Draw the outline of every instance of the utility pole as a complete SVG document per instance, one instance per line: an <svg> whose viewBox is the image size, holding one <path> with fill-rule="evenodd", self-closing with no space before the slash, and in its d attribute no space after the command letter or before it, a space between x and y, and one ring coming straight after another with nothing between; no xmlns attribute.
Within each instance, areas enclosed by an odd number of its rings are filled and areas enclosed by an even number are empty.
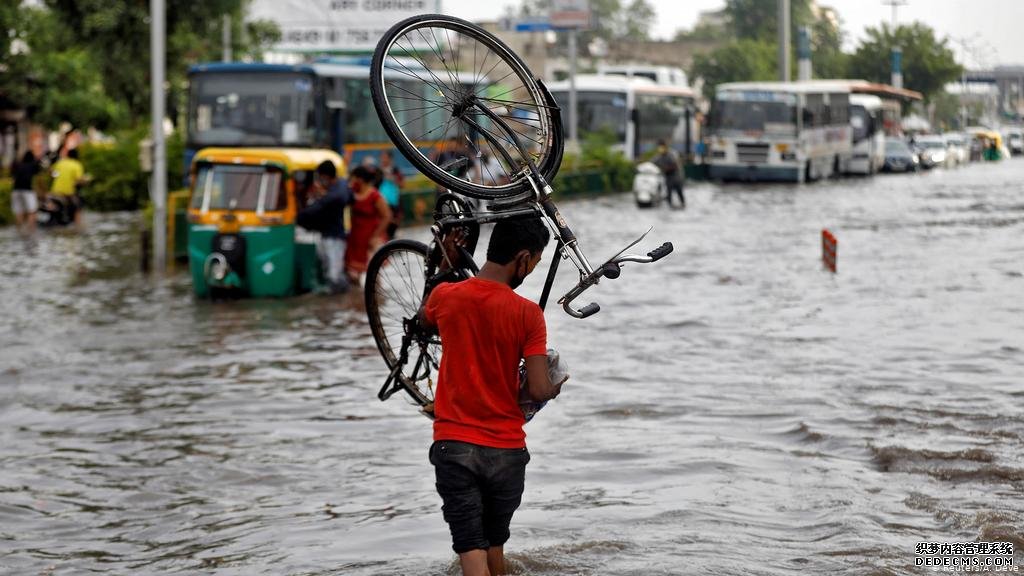
<svg viewBox="0 0 1024 576"><path fill-rule="evenodd" d="M785 82L789 82L791 77L790 70L790 0L778 0L778 33L779 45L778 52L780 81Z"/></svg>
<svg viewBox="0 0 1024 576"><path fill-rule="evenodd" d="M891 54L891 84L896 88L903 88L902 67L902 48L895 44L898 21L898 7L908 4L909 0L882 0L883 4L891 6L892 12L892 35L894 43Z"/></svg>
<svg viewBox="0 0 1024 576"><path fill-rule="evenodd" d="M569 28L568 33L569 67L569 140L568 147L570 151L578 151L578 109L576 84L578 48L577 43L577 28Z"/></svg>
<svg viewBox="0 0 1024 576"><path fill-rule="evenodd" d="M167 175L165 142L163 130L163 120L165 113L165 44L166 40L164 0L150 0L151 22L151 101L153 153L153 169L150 192L154 207L153 228L154 270L162 274L166 268L167 231L166 202Z"/></svg>
<svg viewBox="0 0 1024 576"><path fill-rule="evenodd" d="M222 18L222 62L231 62L233 58L232 51L232 19L230 14L224 14Z"/></svg>

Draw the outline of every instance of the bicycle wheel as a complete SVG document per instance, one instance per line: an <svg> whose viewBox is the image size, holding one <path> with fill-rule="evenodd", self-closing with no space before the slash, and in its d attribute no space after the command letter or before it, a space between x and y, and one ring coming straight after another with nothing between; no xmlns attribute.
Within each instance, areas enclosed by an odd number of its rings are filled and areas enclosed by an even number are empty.
<svg viewBox="0 0 1024 576"><path fill-rule="evenodd" d="M438 185L469 196L484 199L501 198L528 192L531 188L524 175L531 162L548 182L557 171L560 164L563 138L558 108L518 56L496 37L469 22L443 15L419 15L395 24L382 38L376 48L370 70L370 86L375 108L387 134L412 164Z"/></svg>
<svg viewBox="0 0 1024 576"><path fill-rule="evenodd" d="M376 253L369 263L365 287L365 301L371 332L390 372L400 362L404 337L412 328L414 319L419 311L425 291L425 270L427 246L417 241L402 239L388 242ZM427 406L433 403L433 376L439 367L441 348L440 337L414 334L408 347L406 361L396 380L420 406Z"/></svg>

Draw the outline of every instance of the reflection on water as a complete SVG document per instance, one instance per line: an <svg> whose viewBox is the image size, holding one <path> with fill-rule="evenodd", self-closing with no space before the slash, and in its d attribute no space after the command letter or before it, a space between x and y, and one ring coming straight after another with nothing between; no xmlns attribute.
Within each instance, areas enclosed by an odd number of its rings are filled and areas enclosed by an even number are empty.
<svg viewBox="0 0 1024 576"><path fill-rule="evenodd" d="M678 251L656 266L629 266L622 278L593 290L603 312L582 322L550 309L550 339L576 370L566 392L527 427L532 454L527 491L508 546L516 574L669 574L912 573L916 541L1008 540L1024 548L1022 373L1024 362L1024 162L951 171L789 187L693 185L687 211L636 211L626 195L564 206L593 261L612 252L652 224L652 245L669 238ZM0 573L23 574L456 574L428 460L429 422L399 398L381 404L374 396L385 375L365 322L360 297L306 297L283 301L195 302L184 273L159 282L138 275L136 215L95 216L85 235L45 232L26 245L10 229L0 230L0 501ZM825 226L839 237L839 275L827 275L818 264L820 230ZM543 279L539 273L522 290L536 295ZM566 290L574 278L564 271L556 287Z"/></svg>

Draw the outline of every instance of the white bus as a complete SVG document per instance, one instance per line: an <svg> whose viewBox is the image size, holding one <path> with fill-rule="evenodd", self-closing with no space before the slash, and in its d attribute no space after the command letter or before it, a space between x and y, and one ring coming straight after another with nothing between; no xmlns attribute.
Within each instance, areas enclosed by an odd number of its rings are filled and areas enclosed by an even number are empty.
<svg viewBox="0 0 1024 576"><path fill-rule="evenodd" d="M688 87L687 75L683 69L676 67L644 65L640 64L626 64L608 65L598 65L597 74L603 76L618 76L647 78L658 84Z"/></svg>
<svg viewBox="0 0 1024 576"><path fill-rule="evenodd" d="M852 151L844 167L844 173L870 175L874 174L881 169L885 161L885 132L883 128L883 102L881 98L871 95L854 93L850 95L850 118L852 145Z"/></svg>
<svg viewBox="0 0 1024 576"><path fill-rule="evenodd" d="M849 112L850 88L845 84L825 81L792 82L728 83L719 85L711 112L708 162L710 178L725 180L808 181L830 176L839 172L852 151Z"/></svg>
<svg viewBox="0 0 1024 576"><path fill-rule="evenodd" d="M614 142L613 147L632 161L656 148L658 140L663 140L680 153L687 152L687 139L692 147L698 140L694 115L694 93L689 87L660 85L646 78L592 75L579 75L576 80L578 119L578 134L580 139L602 134ZM569 110L569 83L564 80L547 85L562 110L562 119L568 134Z"/></svg>

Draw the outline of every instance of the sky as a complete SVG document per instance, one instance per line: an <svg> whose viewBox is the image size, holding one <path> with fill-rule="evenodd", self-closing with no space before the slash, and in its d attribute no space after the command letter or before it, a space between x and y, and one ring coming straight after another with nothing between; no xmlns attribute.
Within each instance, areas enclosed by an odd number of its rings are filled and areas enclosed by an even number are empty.
<svg viewBox="0 0 1024 576"><path fill-rule="evenodd" d="M971 68L1005 65L1024 65L1024 0L909 0L908 4L898 7L898 19L901 24L919 20L937 30L938 35L948 37L960 61ZM891 21L892 10L880 0L819 0L819 5L835 7L843 21L843 28L847 36L845 48L852 51L866 28ZM701 11L721 9L725 0L647 0L657 11L657 25L651 36L660 39L670 39L678 28L692 28ZM504 15L506 7L520 5L519 0L442 0L442 9L447 13L471 20L495 19Z"/></svg>

